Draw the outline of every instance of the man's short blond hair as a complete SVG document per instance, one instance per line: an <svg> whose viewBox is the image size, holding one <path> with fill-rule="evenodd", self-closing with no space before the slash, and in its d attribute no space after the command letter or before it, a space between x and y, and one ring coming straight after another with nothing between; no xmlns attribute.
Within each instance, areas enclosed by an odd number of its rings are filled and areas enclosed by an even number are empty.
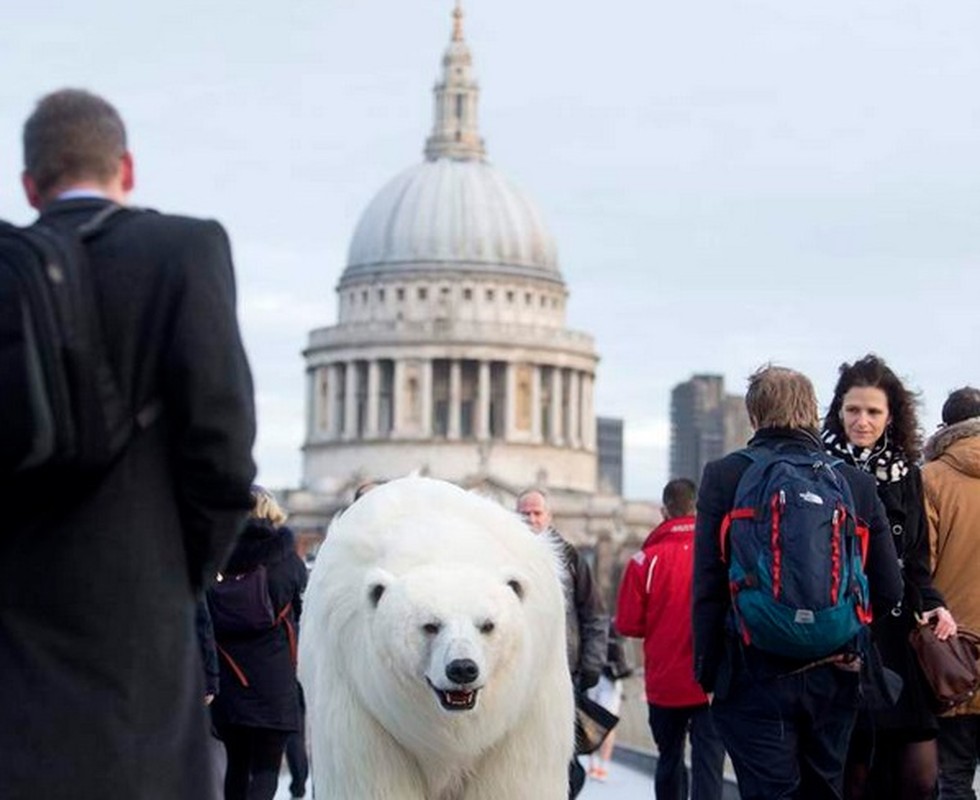
<svg viewBox="0 0 980 800"><path fill-rule="evenodd" d="M799 371L767 364L757 370L749 378L745 403L752 425L756 430L775 427L782 428L819 430L819 411L815 391L811 381Z"/></svg>

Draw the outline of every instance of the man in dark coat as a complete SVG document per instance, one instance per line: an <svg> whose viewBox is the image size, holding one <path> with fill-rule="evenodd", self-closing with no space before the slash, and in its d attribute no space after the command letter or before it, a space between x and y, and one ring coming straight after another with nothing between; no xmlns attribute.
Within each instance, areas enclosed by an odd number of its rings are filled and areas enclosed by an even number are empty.
<svg viewBox="0 0 980 800"><path fill-rule="evenodd" d="M737 485L751 462L743 454L733 453L706 465L698 493L693 584L694 675L706 693L713 694L712 715L735 768L741 796L747 800L773 800L777 798L841 798L845 757L858 706L858 662L848 657L847 646L827 660L798 660L772 654L740 641L733 624L727 559L721 548L723 519L733 509ZM748 447L814 454L816 462L825 458L819 437L817 403L811 382L799 372L769 366L752 375L745 400L755 434ZM870 529L866 569L874 615L888 614L901 602L903 587L889 526L872 478L848 464L833 467L849 485L858 519L866 520Z"/></svg>
<svg viewBox="0 0 980 800"><path fill-rule="evenodd" d="M552 514L546 493L540 489L528 489L517 498L517 509L534 533L546 535L553 539L562 555L566 576L564 583L566 614L566 630L569 667L573 683L580 694L597 684L606 659L609 621L597 586L588 563L579 551L559 534L552 524ZM585 770L574 756L569 769L569 799L577 796L585 782Z"/></svg>
<svg viewBox="0 0 980 800"><path fill-rule="evenodd" d="M88 248L112 368L133 412L160 400L161 417L136 435L113 467L91 480L49 482L26 477L2 489L6 517L0 544L0 796L6 800L86 800L121 797L144 800L196 800L210 797L204 678L194 627L195 598L228 554L250 506L254 420L252 383L236 320L234 278L227 237L218 223L147 212L118 212ZM73 227L88 221L110 202L124 204L133 185L133 167L121 118L109 103L82 90L61 90L42 99L24 127L24 187L30 202L50 226Z"/></svg>

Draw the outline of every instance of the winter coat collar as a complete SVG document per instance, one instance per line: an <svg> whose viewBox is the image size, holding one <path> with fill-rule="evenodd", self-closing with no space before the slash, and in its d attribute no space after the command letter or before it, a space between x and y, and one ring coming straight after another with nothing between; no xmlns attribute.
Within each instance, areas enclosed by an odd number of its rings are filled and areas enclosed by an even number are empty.
<svg viewBox="0 0 980 800"><path fill-rule="evenodd" d="M974 417L942 428L930 437L924 448L924 457L926 461L936 460L955 442L968 437L980 436L980 417Z"/></svg>
<svg viewBox="0 0 980 800"><path fill-rule="evenodd" d="M693 515L672 518L664 521L651 532L643 544L642 549L661 543L675 536L692 536L695 528L695 517Z"/></svg>

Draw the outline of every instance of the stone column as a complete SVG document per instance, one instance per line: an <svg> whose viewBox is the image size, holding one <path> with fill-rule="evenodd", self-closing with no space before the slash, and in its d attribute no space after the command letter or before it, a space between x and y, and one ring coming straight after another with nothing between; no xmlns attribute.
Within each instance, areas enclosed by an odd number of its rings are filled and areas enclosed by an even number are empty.
<svg viewBox="0 0 980 800"><path fill-rule="evenodd" d="M581 379L582 386L581 399L581 410L583 447L589 451L594 451L596 447L596 423L594 411L594 377L589 373L583 373Z"/></svg>
<svg viewBox="0 0 980 800"><path fill-rule="evenodd" d="M564 442L565 427L563 418L562 407L562 370L557 366L552 369L551 378L551 404L552 432L551 443L557 446L562 446Z"/></svg>
<svg viewBox="0 0 980 800"><path fill-rule="evenodd" d="M377 359L372 359L368 364L367 409L367 418L365 428L365 438L377 438L379 429L380 372L380 365Z"/></svg>
<svg viewBox="0 0 980 800"><path fill-rule="evenodd" d="M392 401L393 405L391 438L401 438L404 434L404 424L403 415L406 405L405 367L402 359L395 359L393 363L393 374Z"/></svg>
<svg viewBox="0 0 980 800"><path fill-rule="evenodd" d="M355 440L357 433L357 406L356 402L357 378L356 362L352 360L346 363L345 402L343 439L348 440Z"/></svg>
<svg viewBox="0 0 980 800"><path fill-rule="evenodd" d="M478 370L478 391L476 428L478 440L484 441L490 438L490 408L491 394L490 371L490 362L480 360Z"/></svg>
<svg viewBox="0 0 980 800"><path fill-rule="evenodd" d="M508 361L505 367L505 408L504 417L505 421L504 430L504 440L511 441L514 439L516 427L516 364Z"/></svg>
<svg viewBox="0 0 980 800"><path fill-rule="evenodd" d="M569 429L567 433L567 439L570 446L574 448L582 447L582 432L584 428L580 411L579 393L581 388L581 373L577 370L572 370L569 374L570 383L569 392Z"/></svg>
<svg viewBox="0 0 980 800"><path fill-rule="evenodd" d="M451 440L456 440L460 439L461 419L461 363L459 359L452 359L449 363L449 408L447 438Z"/></svg>
<svg viewBox="0 0 980 800"><path fill-rule="evenodd" d="M323 432L319 422L321 412L319 403L320 399L320 377L322 368L309 367L306 372L306 394L307 398L306 417L306 441L310 442L321 439Z"/></svg>
<svg viewBox="0 0 980 800"><path fill-rule="evenodd" d="M420 369L421 381L421 417L420 434L423 439L432 437L433 401L433 365L431 359L424 359L421 363Z"/></svg>
<svg viewBox="0 0 980 800"><path fill-rule="evenodd" d="M337 392L340 382L340 372L342 365L333 362L325 367L327 371L328 395L327 401L328 405L326 434L329 440L339 440L344 432L339 429L339 409L337 405Z"/></svg>
<svg viewBox="0 0 980 800"><path fill-rule="evenodd" d="M531 424L531 441L539 444L542 440L541 411L541 383L542 377L540 365L535 364L531 366L532 373L531 388L531 405L532 409Z"/></svg>

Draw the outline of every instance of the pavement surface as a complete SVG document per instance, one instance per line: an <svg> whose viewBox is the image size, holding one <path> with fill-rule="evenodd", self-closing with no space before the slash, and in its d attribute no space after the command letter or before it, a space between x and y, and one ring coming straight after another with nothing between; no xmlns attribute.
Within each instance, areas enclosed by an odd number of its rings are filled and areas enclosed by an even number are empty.
<svg viewBox="0 0 980 800"><path fill-rule="evenodd" d="M589 779L577 800L608 800L630 798L653 798L653 778L624 765L615 763L610 766L608 778L604 783ZM279 788L273 800L291 800L288 772L284 772L280 779ZM308 789L307 798L311 797Z"/></svg>

